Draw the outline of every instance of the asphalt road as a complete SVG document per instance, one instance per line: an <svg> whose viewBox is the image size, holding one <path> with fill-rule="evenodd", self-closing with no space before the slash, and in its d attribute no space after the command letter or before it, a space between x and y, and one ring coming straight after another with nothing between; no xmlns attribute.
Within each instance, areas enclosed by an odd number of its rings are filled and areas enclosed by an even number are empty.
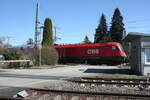
<svg viewBox="0 0 150 100"><path fill-rule="evenodd" d="M68 66L59 68L47 69L16 69L6 69L6 72L0 72L0 86L29 86L35 84L52 80L60 80L68 78L76 77L87 76L94 76L98 74L98 72L96 72L96 69L117 69L117 67L111 66L101 66L85 65L77 65L73 66Z"/></svg>
<svg viewBox="0 0 150 100"><path fill-rule="evenodd" d="M14 69L5 69L6 72L0 72L0 95L5 94L4 90L5 91L8 92L9 90L11 95L13 94L11 93L15 94L10 90L14 89L12 90L16 90L11 87L30 87L34 88L39 87L43 84L50 83L51 81L58 80L62 80L74 77L90 76L95 76L100 72L97 72L97 69L117 69L117 67L111 66L102 66L84 65L77 65L73 66L68 66L59 68L47 69Z"/></svg>

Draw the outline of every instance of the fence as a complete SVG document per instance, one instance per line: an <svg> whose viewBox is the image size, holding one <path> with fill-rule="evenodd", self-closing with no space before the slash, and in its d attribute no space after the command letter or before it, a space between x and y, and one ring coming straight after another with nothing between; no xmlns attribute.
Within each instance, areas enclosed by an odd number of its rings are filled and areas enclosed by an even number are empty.
<svg viewBox="0 0 150 100"><path fill-rule="evenodd" d="M25 67L29 67L33 65L31 60L1 60L0 63L0 67L3 68L14 68Z"/></svg>

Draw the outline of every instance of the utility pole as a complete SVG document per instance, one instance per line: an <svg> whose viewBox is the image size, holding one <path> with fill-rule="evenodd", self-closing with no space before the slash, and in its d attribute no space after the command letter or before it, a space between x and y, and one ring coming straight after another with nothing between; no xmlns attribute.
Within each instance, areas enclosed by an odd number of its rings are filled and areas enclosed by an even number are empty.
<svg viewBox="0 0 150 100"><path fill-rule="evenodd" d="M40 36L39 23L39 18L38 20L39 14L39 4L37 2L36 9L36 14L35 27L35 46L39 45L40 43Z"/></svg>
<svg viewBox="0 0 150 100"><path fill-rule="evenodd" d="M56 26L54 26L54 42L56 42Z"/></svg>
<svg viewBox="0 0 150 100"><path fill-rule="evenodd" d="M61 29L58 27L54 26L54 43L56 43L57 39L61 39L62 38L58 38L57 35L57 29Z"/></svg>
<svg viewBox="0 0 150 100"><path fill-rule="evenodd" d="M38 20L39 14L39 5L37 2L36 9L36 14L35 27L35 48L38 49L39 49L39 62L38 63L40 67L41 65L41 48L42 50L41 41L41 29L39 19Z"/></svg>

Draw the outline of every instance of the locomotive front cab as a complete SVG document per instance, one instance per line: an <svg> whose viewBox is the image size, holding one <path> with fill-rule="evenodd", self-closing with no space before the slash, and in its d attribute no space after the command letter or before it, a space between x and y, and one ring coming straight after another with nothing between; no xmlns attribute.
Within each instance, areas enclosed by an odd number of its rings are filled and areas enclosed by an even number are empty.
<svg viewBox="0 0 150 100"><path fill-rule="evenodd" d="M118 63L124 63L125 62L127 57L126 54L123 49L121 44L116 42L111 42L107 44L111 46L111 58L112 62L120 64Z"/></svg>
<svg viewBox="0 0 150 100"><path fill-rule="evenodd" d="M119 42L118 47L118 55L122 63L123 61L123 63L126 62L127 58L127 57L126 53L125 53L123 48L121 44Z"/></svg>
<svg viewBox="0 0 150 100"><path fill-rule="evenodd" d="M123 48L121 44L119 46L120 56L127 58L125 57L127 57L126 53L125 53Z"/></svg>

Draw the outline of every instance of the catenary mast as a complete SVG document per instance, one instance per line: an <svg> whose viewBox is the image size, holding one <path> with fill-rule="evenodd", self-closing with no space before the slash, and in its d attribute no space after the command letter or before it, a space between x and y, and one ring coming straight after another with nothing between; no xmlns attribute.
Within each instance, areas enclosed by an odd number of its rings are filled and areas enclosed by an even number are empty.
<svg viewBox="0 0 150 100"><path fill-rule="evenodd" d="M39 22L39 18L38 20L39 14L39 4L37 2L36 9L36 14L35 27L35 46L39 45L40 43L40 35Z"/></svg>

